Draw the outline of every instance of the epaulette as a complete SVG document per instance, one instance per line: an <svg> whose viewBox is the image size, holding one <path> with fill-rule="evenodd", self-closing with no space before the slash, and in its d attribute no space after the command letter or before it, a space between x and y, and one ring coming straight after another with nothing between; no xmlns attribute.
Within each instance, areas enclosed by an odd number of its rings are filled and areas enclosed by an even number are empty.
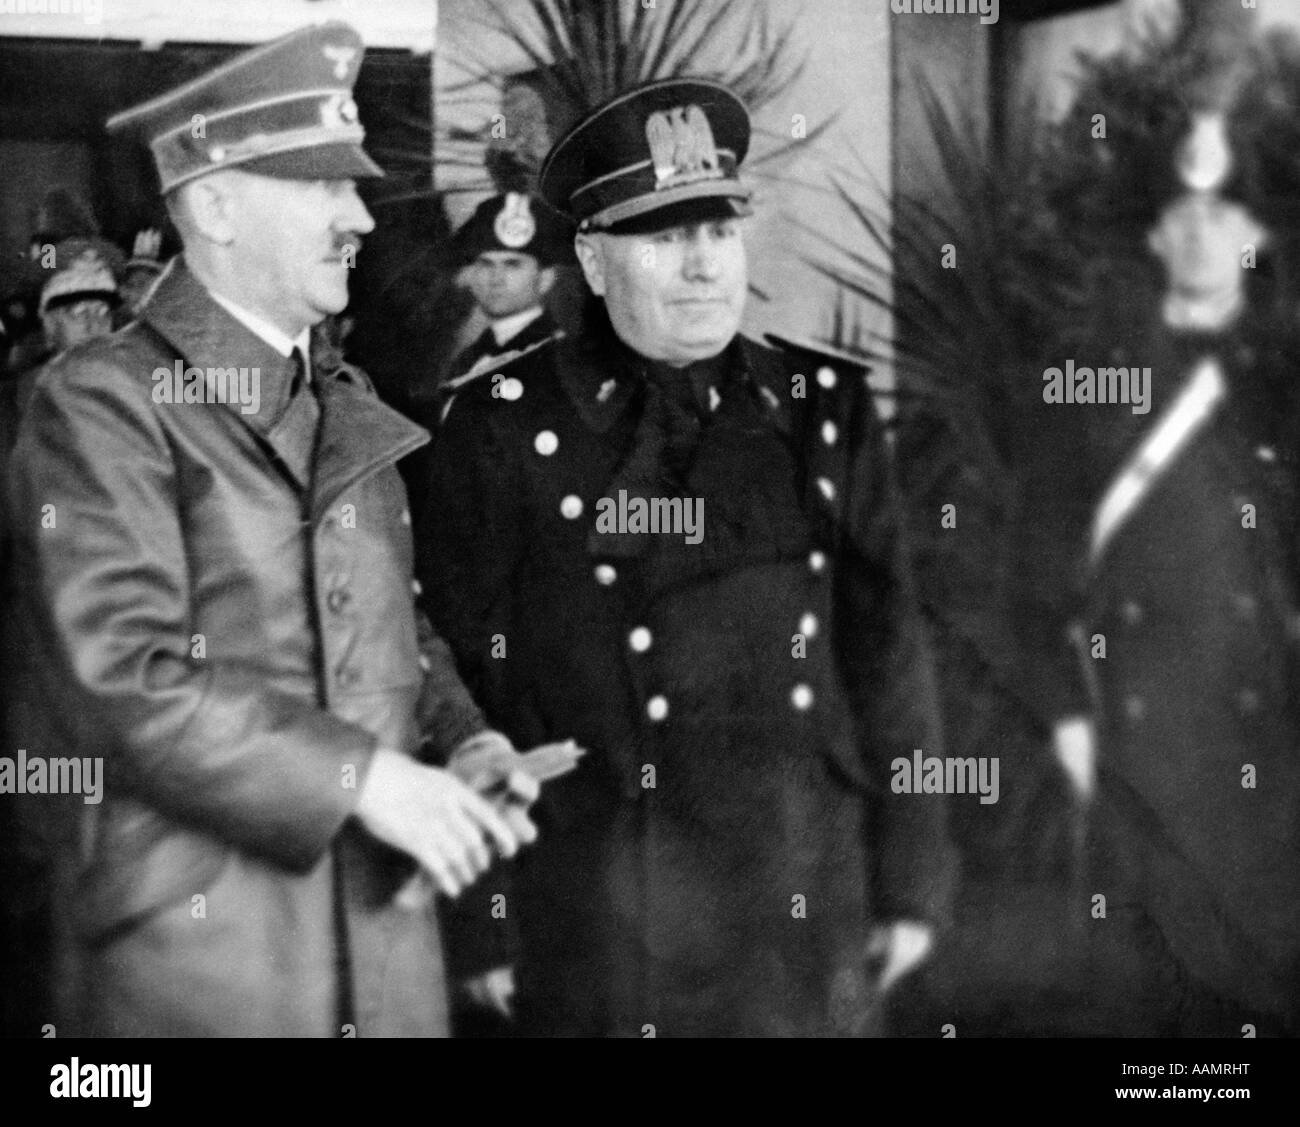
<svg viewBox="0 0 1300 1127"><path fill-rule="evenodd" d="M763 336L770 346L784 353L798 355L809 358L809 366L829 366L836 369L853 370L865 375L869 366L862 357L833 347L823 342L802 342L794 341L776 334L767 333Z"/></svg>
<svg viewBox="0 0 1300 1127"><path fill-rule="evenodd" d="M811 425L820 427L828 418L845 428L868 390L867 379L869 368L862 356L840 351L826 344L796 342L774 334L765 334L766 343L782 355L790 369L804 377L802 391L790 393L796 430L805 431Z"/></svg>

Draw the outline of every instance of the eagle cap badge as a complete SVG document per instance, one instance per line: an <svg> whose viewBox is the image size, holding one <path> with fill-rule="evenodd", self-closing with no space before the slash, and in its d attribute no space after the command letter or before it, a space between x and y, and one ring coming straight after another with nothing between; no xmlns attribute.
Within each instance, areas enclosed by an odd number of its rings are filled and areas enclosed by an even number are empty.
<svg viewBox="0 0 1300 1127"><path fill-rule="evenodd" d="M646 135L656 179L655 191L663 190L707 179L718 179L724 176L711 126L706 115L699 105L691 104L649 114L646 124Z"/></svg>
<svg viewBox="0 0 1300 1127"><path fill-rule="evenodd" d="M325 58L334 64L334 76L341 81L346 78L352 61L357 55L357 48L350 46L326 43L322 48L322 52Z"/></svg>

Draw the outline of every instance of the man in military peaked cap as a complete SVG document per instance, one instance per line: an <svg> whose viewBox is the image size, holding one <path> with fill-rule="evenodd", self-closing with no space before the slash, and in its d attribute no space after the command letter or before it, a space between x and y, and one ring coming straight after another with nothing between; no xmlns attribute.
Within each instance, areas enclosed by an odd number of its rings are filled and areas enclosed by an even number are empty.
<svg viewBox="0 0 1300 1127"><path fill-rule="evenodd" d="M558 326L543 302L555 283L555 264L564 250L565 227L552 212L524 193L510 192L486 199L457 233L455 244L477 307L490 322L481 335L454 359L446 386L450 392L461 385L466 374L492 358L542 342L558 331Z"/></svg>
<svg viewBox="0 0 1300 1127"><path fill-rule="evenodd" d="M14 454L11 491L26 630L25 687L45 723L20 735L29 756L103 757L103 802L27 796L27 805L68 803L70 834L63 923L75 972L59 986L65 1007L30 1018L64 1032L115 1035L435 1035L446 1028L442 965L431 887L454 896L488 867L490 845L508 856L535 833L521 803L485 800L460 778L487 789L500 781L525 802L536 794L507 739L490 731L414 604L409 514L394 463L428 435L383 405L362 373L310 354L310 327L348 304L348 268L372 222L353 180L382 173L365 153L353 95L363 44L348 25L331 22L287 35L110 121L149 144L185 252L167 268L132 326L68 353L38 380Z"/></svg>
<svg viewBox="0 0 1300 1127"><path fill-rule="evenodd" d="M593 316L579 336L542 343L465 387L446 419L435 452L429 511L416 514L426 599L491 722L519 742L573 735L591 752L583 767L539 800L540 847L481 882L483 893L508 892L516 947L499 946L517 970L517 1018L525 1033L623 1036L859 1033L876 1028L877 993L922 954L946 900L947 860L938 798L889 793L890 759L938 744L927 651L912 609L882 436L860 367L802 349L770 350L737 334L748 286L741 219L751 211L740 173L751 129L744 104L714 81L661 80L626 93L586 117L551 150L539 178L542 198L578 225L574 246L593 297ZM501 941L504 926L483 904L479 930Z"/></svg>

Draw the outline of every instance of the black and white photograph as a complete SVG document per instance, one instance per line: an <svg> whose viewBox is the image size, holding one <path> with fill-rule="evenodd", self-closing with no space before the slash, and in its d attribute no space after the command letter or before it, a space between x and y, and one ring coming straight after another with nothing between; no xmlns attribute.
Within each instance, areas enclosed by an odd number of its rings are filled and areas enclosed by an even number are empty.
<svg viewBox="0 0 1300 1127"><path fill-rule="evenodd" d="M1300 0L0 0L0 1019L6 1039L76 1040L40 1083L50 1096L150 1106L149 1076L142 1039L1013 1039L1110 1045L1091 1077L1110 1103L1249 1101L1252 1076L1225 1048L1300 1034Z"/></svg>

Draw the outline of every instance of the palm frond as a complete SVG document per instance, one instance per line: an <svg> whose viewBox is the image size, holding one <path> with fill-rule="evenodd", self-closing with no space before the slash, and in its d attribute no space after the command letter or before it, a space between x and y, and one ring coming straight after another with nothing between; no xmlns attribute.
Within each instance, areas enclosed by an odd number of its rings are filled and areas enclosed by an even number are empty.
<svg viewBox="0 0 1300 1127"><path fill-rule="evenodd" d="M734 5L722 0L661 0L652 10L635 3L610 3L605 0L485 0L466 13L460 29L450 26L442 49L455 58L456 76L439 89L440 117L452 119L433 139L438 165L449 150L458 171L477 145L480 164L490 168L499 191L504 175L514 188L536 170L541 154L525 150L517 141L491 137L491 118L511 84L525 82L542 96L551 140L588 111L635 85L664 77L699 77L721 81L738 94L756 116L803 75L805 62L777 27L768 5ZM751 167L758 177L777 176L798 145L820 136L833 123L826 121L797 143L770 129L757 128ZM516 57L509 74L501 72L502 45Z"/></svg>

